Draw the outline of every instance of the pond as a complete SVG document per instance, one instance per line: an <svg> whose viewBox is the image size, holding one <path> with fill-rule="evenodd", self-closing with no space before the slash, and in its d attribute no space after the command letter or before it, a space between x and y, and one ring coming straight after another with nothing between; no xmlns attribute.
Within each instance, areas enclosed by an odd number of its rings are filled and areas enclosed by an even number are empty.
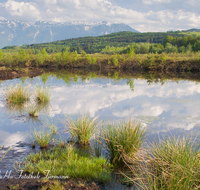
<svg viewBox="0 0 200 190"><path fill-rule="evenodd" d="M92 117L98 116L98 120L111 121L117 121L123 119L127 120L131 118L141 122L143 127L147 127L148 133L147 141L152 142L155 137L186 135L196 135L200 125L200 85L197 81L183 80L161 80L159 79L152 81L142 78L135 79L130 77L116 78L102 76L98 77L94 75L87 77L71 74L73 75L66 74L66 76L62 77L53 73L47 73L34 78L24 78L2 81L0 87L0 145L6 147L12 146L10 151L0 164L2 173L5 173L8 169L12 169L14 162L21 159L24 156L33 151L30 146L28 136L33 128L42 125L42 121L47 120L56 123L60 131L63 131L65 126L62 121L68 116L75 116L79 114L88 114ZM14 85L22 83L34 91L35 86L40 85L44 85L48 86L51 92L51 97L50 104L38 112L38 117L34 118L30 118L26 108L21 108L10 107L6 105L3 93L5 88L10 85ZM2 149L1 154L7 150ZM38 151L37 147L34 151Z"/></svg>

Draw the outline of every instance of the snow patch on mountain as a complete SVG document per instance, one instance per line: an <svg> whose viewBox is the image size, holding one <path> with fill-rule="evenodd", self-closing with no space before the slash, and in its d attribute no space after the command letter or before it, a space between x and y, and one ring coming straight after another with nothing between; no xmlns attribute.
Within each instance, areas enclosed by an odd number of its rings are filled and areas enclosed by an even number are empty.
<svg viewBox="0 0 200 190"><path fill-rule="evenodd" d="M82 37L89 36L97 36L123 31L127 31L138 32L126 24L120 23L103 21L97 22L84 22L80 21L66 22L54 22L38 21L33 24L25 21L15 20L0 20L0 48L3 48L5 46L16 45L20 46L24 44L43 43L72 38Z"/></svg>

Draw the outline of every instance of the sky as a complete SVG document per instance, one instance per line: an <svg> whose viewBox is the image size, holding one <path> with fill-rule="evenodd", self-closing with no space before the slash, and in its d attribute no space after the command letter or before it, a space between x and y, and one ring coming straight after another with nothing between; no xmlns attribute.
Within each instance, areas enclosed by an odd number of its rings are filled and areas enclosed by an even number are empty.
<svg viewBox="0 0 200 190"><path fill-rule="evenodd" d="M39 20L42 21L67 22L72 21L79 21L92 22L107 21L124 23L141 32L154 32L174 30L181 30L195 28L200 28L200 0L0 0L0 19L17 19L34 23Z"/></svg>

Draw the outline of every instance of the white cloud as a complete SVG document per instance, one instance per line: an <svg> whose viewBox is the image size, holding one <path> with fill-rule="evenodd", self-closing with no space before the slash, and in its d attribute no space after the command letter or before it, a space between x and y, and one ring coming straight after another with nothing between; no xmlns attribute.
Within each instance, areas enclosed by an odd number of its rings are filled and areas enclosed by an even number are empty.
<svg viewBox="0 0 200 190"><path fill-rule="evenodd" d="M7 2L3 3L0 4L0 9L2 9L4 13L9 15L9 17L16 18L24 20L23 18L25 18L25 20L29 20L31 21L40 19L40 11L36 8L35 4L30 2L29 3L14 1L16 0L8 0Z"/></svg>
<svg viewBox="0 0 200 190"><path fill-rule="evenodd" d="M150 4L159 3L169 3L172 1L170 0L144 0L142 1L146 4L152 5Z"/></svg>
<svg viewBox="0 0 200 190"><path fill-rule="evenodd" d="M22 20L35 21L39 20L61 22L80 20L81 21L112 21L125 23L142 32L149 31L162 31L182 29L188 29L194 27L199 27L200 19L200 0L173 0L175 1L167 0L152 0L134 1L128 0L127 2L121 3L117 0L107 1L109 0L43 0L45 1L38 0L28 1L18 0L8 0L0 4L1 17L12 19L17 18Z"/></svg>

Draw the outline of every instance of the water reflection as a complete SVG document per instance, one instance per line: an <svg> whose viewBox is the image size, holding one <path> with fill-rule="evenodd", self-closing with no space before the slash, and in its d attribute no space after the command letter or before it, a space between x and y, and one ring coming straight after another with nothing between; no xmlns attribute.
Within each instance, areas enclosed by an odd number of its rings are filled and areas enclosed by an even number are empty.
<svg viewBox="0 0 200 190"><path fill-rule="evenodd" d="M120 76L118 72L112 74L108 74L108 77L102 76L98 76L98 73L93 72L80 75L77 73L62 72L52 73L49 72L30 80L26 78L10 80L3 82L0 87L0 97L2 101L0 103L1 110L0 111L0 130L5 131L10 134L17 134L19 141L24 140L25 133L30 130L30 126L40 126L44 117L57 118L61 118L67 115L76 115L82 113L89 113L91 117L98 116L100 120L115 120L132 118L141 121L144 126L148 126L149 134L156 134L175 131L177 134L190 131L200 125L200 114L199 105L200 85L196 81L178 80L155 79L149 76L145 79L141 77L135 78ZM26 85L33 86L37 84L45 85L49 86L52 92L50 104L43 105L39 105L33 102L20 105L7 105L3 100L3 87L6 85L19 83L21 80ZM33 117L29 114L30 110L37 112L37 117ZM4 140L9 139L5 135Z"/></svg>

